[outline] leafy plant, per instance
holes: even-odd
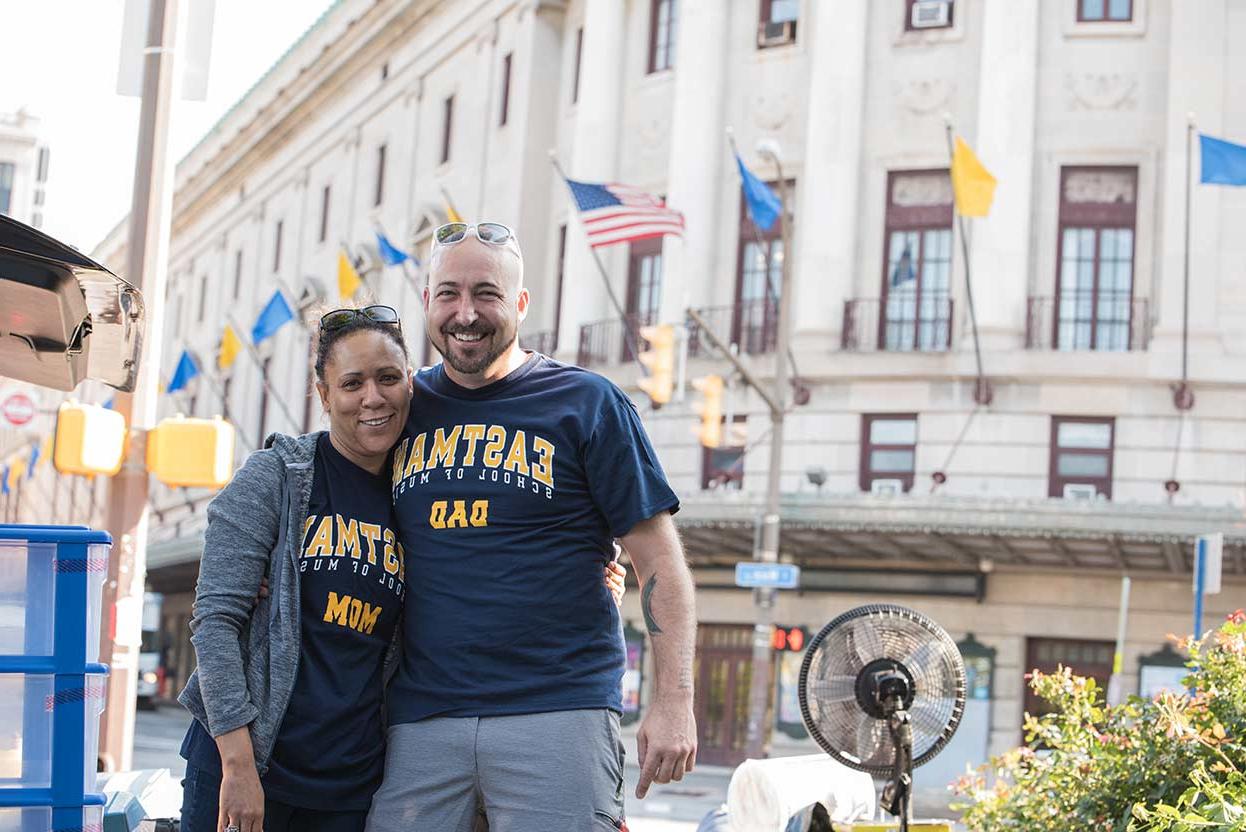
[[[1190,655],[1191,674],[1184,680],[1189,694],[1165,693],[1149,701],[1133,696],[1124,705],[1106,706],[1098,683],[1061,668],[1053,674],[1031,673],[1030,685],[1055,711],[1038,717],[1027,715],[1024,728],[1026,745],[995,758],[975,774],[961,779],[952,789],[967,801],[960,804],[967,828],[980,832],[1063,832],[1070,829],[1121,832],[1190,832],[1197,829],[1246,830],[1241,812],[1246,800],[1246,615],[1240,611],[1206,639],[1181,642]]]

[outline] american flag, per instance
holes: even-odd
[[[567,183],[577,204],[590,246],[595,248],[669,234],[682,237],[684,229],[683,213],[672,209],[660,198],[631,186],[611,183],[586,183],[567,179]]]

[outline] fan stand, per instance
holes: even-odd
[[[881,793],[884,810],[899,818],[899,832],[908,832],[912,814],[913,759],[912,750],[913,740],[910,716],[904,705],[903,697],[894,692],[884,701],[884,709],[895,752],[895,761],[891,780]]]

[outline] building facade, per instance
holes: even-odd
[[[1103,678],[1110,672],[1121,576],[1134,579],[1122,674],[1127,691],[1150,690],[1163,677],[1165,634],[1190,632],[1191,543],[1201,533],[1224,532],[1224,591],[1209,598],[1209,621],[1246,601],[1246,325],[1246,285],[1240,273],[1246,194],[1193,184],[1186,242],[1187,140],[1192,129],[1230,138],[1246,136],[1246,95],[1234,42],[1246,32],[1244,0],[1207,0],[1195,15],[1170,0],[566,0],[378,0],[340,0],[177,165],[164,367],[189,348],[210,368],[225,324],[245,333],[274,290],[302,306],[337,302],[336,257],[344,245],[358,259],[370,294],[401,309],[417,362],[425,357],[418,270],[383,269],[374,248],[377,229],[421,258],[449,203],[466,218],[505,222],[519,231],[533,303],[520,342],[604,373],[633,393],[684,506],[677,517],[699,587],[698,710],[703,761],[730,764],[743,758],[754,599],[732,583],[731,565],[750,557],[765,490],[769,415],[761,398],[737,380],[727,383],[727,446],[701,448],[692,392],[655,411],[640,392],[627,332],[649,322],[675,322],[685,334],[687,378],[729,369],[685,314],[692,307],[765,384],[774,375],[780,276],[791,271],[793,368],[809,399],[789,412],[783,453],[781,559],[802,565],[802,589],[780,594],[775,620],[813,633],[838,613],[864,602],[899,601],[935,617],[959,640],[971,667],[968,711],[954,748],[918,774],[919,785],[939,786],[958,769],[1017,743],[1028,700],[1024,672],[1061,663]],[[232,418],[249,448],[270,431],[301,432],[321,425],[308,374],[309,329],[294,323],[164,408]],[[208,493],[156,491],[148,586],[164,593],[175,685],[194,663],[185,634]],[[601,276],[551,156],[576,180],[625,183],[663,196],[686,215],[685,235],[600,249]],[[761,178],[781,177],[757,146],[775,140],[791,196],[791,252],[777,228],[759,231],[745,213],[730,143]],[[951,133],[964,137],[999,181],[991,214],[957,230],[948,171]],[[810,750],[795,701],[798,652],[776,661],[773,754]],[[636,593],[624,607],[630,626],[629,719],[642,712],[650,691]],[[103,264],[124,265],[124,223],[94,253]]]
[[[0,213],[37,228],[42,227],[45,210],[45,194],[50,156],[49,148],[41,139],[39,127],[40,120],[23,109],[14,113],[0,113]]]

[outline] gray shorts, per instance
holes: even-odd
[[[373,800],[367,823],[366,832],[474,832],[478,803],[484,806],[491,832],[588,832],[621,829],[623,818],[623,777],[624,755],[617,713],[602,709],[482,718],[436,718],[389,727],[384,780]]]

